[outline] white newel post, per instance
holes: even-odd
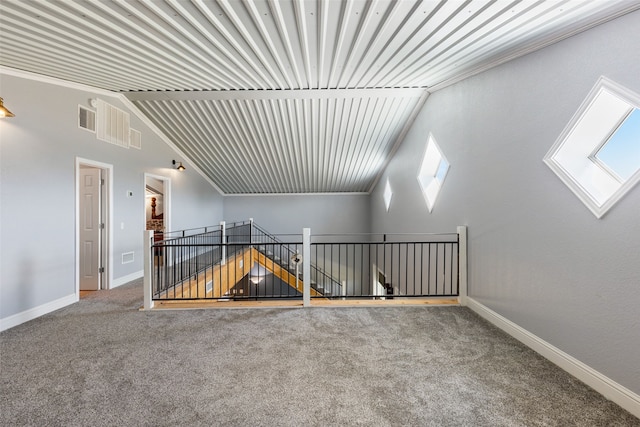
[[[378,269],[376,265],[372,265],[372,275],[371,273],[372,286],[373,300],[376,300],[379,294],[380,289],[380,285],[378,281]]]
[[[467,226],[458,226],[457,230],[459,242],[459,258],[458,262],[459,270],[459,303],[464,306],[467,306],[468,276],[467,263],[468,259],[467,242]]]
[[[310,266],[311,256],[310,233],[310,228],[303,228],[303,252],[302,256],[303,262],[303,307],[310,307],[310,295],[311,271]]]
[[[226,263],[226,224],[225,220],[220,222],[221,232],[221,265],[225,265]]]
[[[143,280],[144,292],[144,310],[148,310],[152,309],[154,304],[152,298],[152,284],[153,264],[152,247],[154,239],[154,230],[144,230],[144,243],[143,247],[144,255],[143,257],[144,261],[144,276]]]

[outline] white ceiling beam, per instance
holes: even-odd
[[[256,100],[263,99],[270,100],[299,99],[303,100],[314,99],[361,98],[376,98],[399,97],[420,98],[427,90],[420,88],[380,88],[378,89],[314,89],[292,90],[239,90],[223,91],[209,90],[187,91],[134,91],[126,92],[126,96],[133,101],[153,101],[166,100],[177,101],[200,100],[218,101],[235,99],[240,100]]]

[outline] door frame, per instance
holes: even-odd
[[[171,231],[171,178],[169,177],[145,172],[143,178],[143,193],[145,197],[143,197],[143,208],[142,212],[143,216],[143,223],[146,229],[146,186],[147,178],[152,178],[163,182],[163,220],[164,232],[167,233]]]
[[[105,227],[103,237],[101,255],[104,272],[101,278],[101,289],[111,289],[112,285],[113,269],[113,250],[111,242],[113,241],[113,229],[112,225],[113,211],[113,165],[84,158],[76,157],[75,164],[75,292],[77,300],[79,300],[80,292],[80,206],[80,169],[81,165],[100,169],[102,170],[102,177],[105,181],[104,188],[104,197],[102,209]]]

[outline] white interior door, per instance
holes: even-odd
[[[81,167],[79,173],[80,178],[79,187],[80,191],[79,198],[79,241],[80,245],[79,252],[79,268],[80,290],[101,290],[101,271],[102,233],[103,227],[101,215],[102,209],[102,172],[99,168]]]

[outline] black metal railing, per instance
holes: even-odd
[[[328,236],[320,236],[324,242],[311,242],[311,251],[312,263],[321,271],[341,282],[340,292],[327,292],[328,297],[333,298],[424,297],[453,297],[459,295],[459,243],[457,234],[425,235],[423,241],[405,241],[407,236],[399,235],[384,235],[382,241],[328,242]]]
[[[276,236],[272,235],[254,223],[253,225],[252,236],[253,241],[260,250],[261,245],[270,244],[277,248],[277,252],[266,253],[267,256],[272,256],[276,261],[286,265],[289,270],[293,271],[298,267],[298,274],[301,280],[302,271],[300,262],[295,262],[296,259],[301,259],[302,252],[300,247],[294,250],[288,245],[281,242]],[[324,272],[311,262],[310,267],[310,287],[316,292],[316,296],[323,296],[340,295],[342,286],[340,282]]]
[[[281,240],[250,221],[217,226],[166,233],[165,239],[152,245],[153,262],[151,287],[153,300],[211,299],[224,300],[302,298],[303,268],[301,235],[283,235],[287,241]],[[459,295],[459,243],[457,234],[440,234],[414,235],[314,235],[310,245],[311,251],[303,261],[309,263],[311,298],[453,297]]]
[[[222,226],[181,231],[167,234],[169,238],[152,244],[152,250],[154,261],[152,283],[152,299],[157,300],[231,299],[302,298],[302,271],[292,255],[302,253],[302,241],[284,242],[266,232],[249,221],[226,224],[223,231]]]
[[[222,258],[222,231],[220,225],[201,229],[184,230],[177,232],[165,233],[162,241],[155,242],[152,246],[153,262],[153,295],[166,295],[176,284],[183,283],[209,266],[220,262]]]

